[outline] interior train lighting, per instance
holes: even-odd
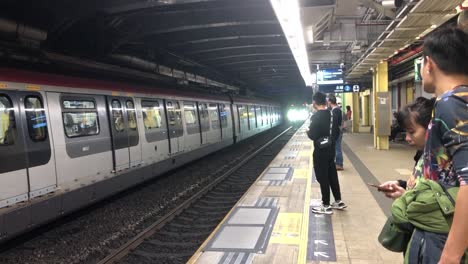
[[[285,35],[289,46],[292,52],[306,86],[312,86],[313,82],[310,70],[307,50],[305,43],[303,26],[300,19],[301,15],[300,13],[299,0],[270,0],[272,6]]]

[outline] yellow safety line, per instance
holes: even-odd
[[[307,260],[306,261],[307,255],[308,234],[309,218],[310,198],[311,188],[311,183],[313,164],[313,159],[312,155],[313,151],[313,144],[311,150],[309,157],[309,164],[307,177],[306,190],[304,200],[304,205],[302,221],[301,226],[300,240],[298,258],[298,264],[305,264]]]

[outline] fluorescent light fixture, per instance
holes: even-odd
[[[313,44],[314,42],[314,36],[313,27],[311,26],[306,29],[307,35],[307,42]]]
[[[306,86],[312,86],[313,82],[310,70],[308,56],[304,38],[304,33],[302,24],[300,20],[300,9],[298,0],[270,0],[272,6],[279,22],[287,39],[290,48],[292,52]]]

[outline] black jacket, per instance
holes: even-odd
[[[330,130],[331,112],[328,110],[318,110],[311,118],[311,122],[309,128],[309,133],[310,137],[314,142],[314,148],[315,148],[314,152],[319,149],[317,139],[322,137],[329,136]],[[337,118],[333,117],[332,136],[332,145],[331,147],[334,151],[334,146],[337,139],[339,135],[339,127]]]

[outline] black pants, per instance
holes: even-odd
[[[339,182],[334,159],[335,154],[330,152],[332,151],[323,150],[319,150],[315,149],[313,156],[313,162],[315,174],[318,181],[320,185],[322,196],[322,201],[324,205],[330,205],[330,187],[331,189],[335,200],[341,200],[341,195]],[[335,149],[333,145],[333,152]]]

